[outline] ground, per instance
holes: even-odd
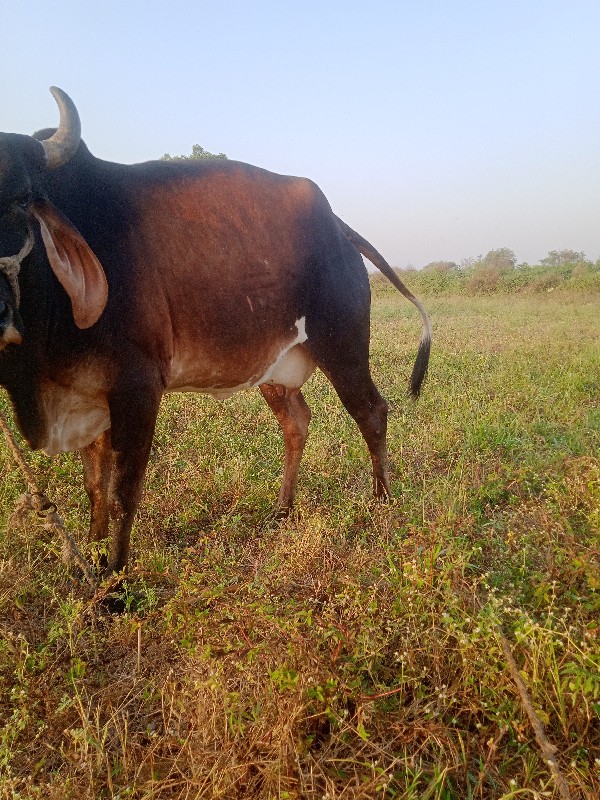
[[[370,501],[370,468],[362,440],[323,376],[315,375],[306,389],[313,416],[294,515],[280,523],[270,516],[281,472],[282,444],[276,422],[256,390],[221,403],[197,396],[170,395],[161,413],[142,505],[134,531],[132,571],[122,594],[125,612],[109,615],[60,562],[60,546],[32,522],[25,531],[11,526],[0,538],[0,795],[4,798],[366,798],[559,798],[557,784],[542,754],[501,644],[505,635],[529,696],[573,797],[596,798],[600,792],[600,647],[598,643],[600,491],[600,294],[569,291],[423,298],[433,321],[434,345],[428,381],[416,405],[404,395],[421,328],[414,308],[390,287],[374,282],[372,365],[376,383],[392,405],[389,433],[394,499],[386,507]],[[83,547],[87,512],[78,459],[69,455],[50,460],[34,453],[31,462]],[[24,484],[5,447],[0,444],[2,530]]]

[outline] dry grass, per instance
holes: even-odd
[[[256,393],[219,404],[200,398],[171,396],[161,414],[143,508],[136,524],[133,568],[123,595],[127,612],[112,617],[90,602],[85,586],[73,583],[58,560],[59,546],[36,530],[6,532],[0,542],[0,795],[12,799],[173,798],[388,798],[462,800],[466,798],[559,798],[558,790],[542,756],[504,656],[497,630],[505,631],[547,739],[558,747],[558,763],[573,796],[592,800],[600,795],[600,649],[598,645],[600,490],[600,346],[597,313],[599,298],[581,295],[430,299],[436,342],[427,391],[416,407],[403,398],[418,326],[408,303],[378,285],[374,299],[373,364],[378,384],[394,406],[389,435],[397,498],[386,508],[368,501],[370,479],[362,442],[324,379],[314,378],[307,393],[314,414],[295,514],[282,524],[270,521],[269,510],[277,491],[282,449],[274,420]],[[48,490],[73,530],[84,530],[86,509],[77,459],[66,455],[51,464],[36,454],[32,461],[48,475]],[[0,444],[1,500],[5,520],[22,486]]]

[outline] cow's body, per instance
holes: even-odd
[[[389,489],[385,445],[386,405],[371,380],[368,363],[370,290],[358,247],[388,275],[389,267],[368,244],[336,218],[319,189],[308,180],[281,176],[244,164],[223,160],[158,162],[127,167],[94,159],[82,142],[65,162],[45,170],[32,138],[0,135],[0,257],[17,253],[29,228],[33,230],[33,251],[21,260],[19,309],[6,280],[0,281],[0,330],[4,321],[4,349],[0,354],[0,380],[11,396],[20,429],[31,446],[51,454],[80,449],[92,511],[91,534],[97,538],[107,537],[111,516],[115,526],[109,569],[119,569],[126,565],[130,530],[139,498],[161,397],[168,391],[203,391],[221,399],[243,389],[258,385],[281,424],[287,449],[279,508],[290,509],[310,414],[299,389],[318,365],[322,369],[357,422],[372,454],[375,494],[384,497]],[[418,301],[426,327],[412,381],[412,392],[417,395],[427,367],[429,325]],[[19,187],[21,162],[25,164],[27,191]],[[69,224],[81,234],[83,244],[73,236]]]

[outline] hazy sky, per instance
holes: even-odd
[[[421,265],[439,259],[458,261],[503,246],[514,250],[519,261],[535,263],[553,249],[583,250],[594,261],[600,254],[600,0],[409,0],[357,2],[350,0],[234,0],[179,2],[92,0],[1,0],[2,42],[1,51],[0,130],[27,133],[57,123],[57,109],[47,87],[57,84],[71,95],[81,114],[84,140],[98,157],[130,162],[190,152],[193,144],[283,173],[309,176],[322,187],[336,212],[374,244],[394,266]]]

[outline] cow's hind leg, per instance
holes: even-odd
[[[299,389],[288,389],[279,385],[262,384],[260,390],[277,419],[284,435],[285,452],[284,473],[277,503],[278,516],[282,517],[288,514],[293,505],[300,463],[308,432],[308,428],[311,416],[310,410]]]
[[[309,310],[306,321],[307,340],[304,344],[319,367],[330,380],[346,409],[356,422],[367,445],[372,460],[373,490],[376,498],[385,499],[390,496],[390,482],[386,440],[388,407],[372,380],[369,365],[370,335],[370,287],[368,277],[359,253],[347,239],[338,237],[339,251],[332,245],[323,261],[318,263],[307,284],[312,289],[307,303]]]
[[[364,373],[359,372],[346,374],[330,370],[328,374],[344,406],[356,422],[367,445],[371,457],[373,477],[373,492],[376,499],[385,500],[391,495],[390,487],[389,466],[386,440],[388,405],[377,389],[367,369]]]
[[[390,497],[390,485],[389,468],[386,439],[387,427],[388,405],[380,394],[371,377],[368,361],[368,327],[356,326],[353,340],[342,337],[330,337],[330,348],[314,348],[313,354],[320,368],[330,380],[345,408],[356,422],[367,445],[371,457],[373,477],[373,493],[376,498],[384,500]],[[366,334],[360,335],[361,330],[366,330]],[[353,330],[351,325],[345,330]]]

